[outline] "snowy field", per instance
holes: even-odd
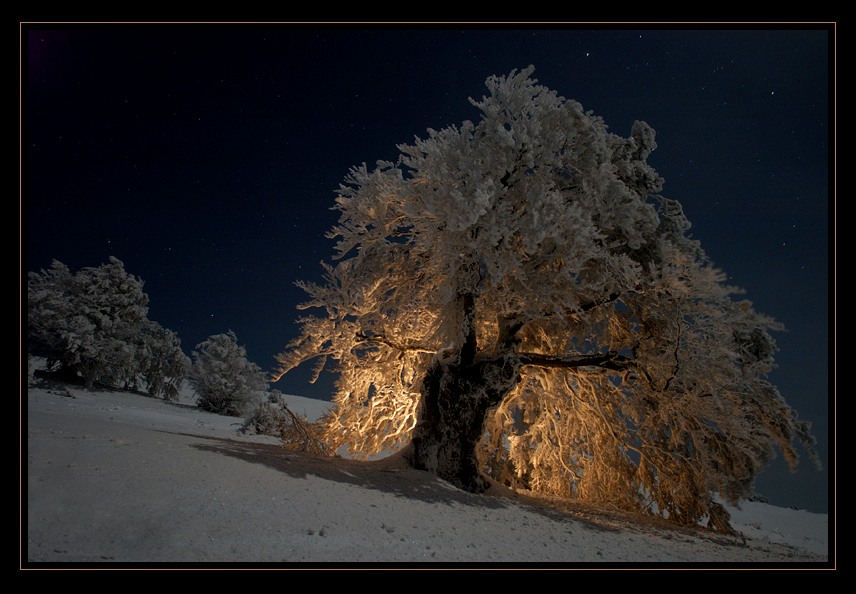
[[[740,567],[833,568],[827,516],[751,502],[732,512],[733,524],[743,535],[739,537],[676,529],[662,523],[577,505],[539,501],[495,487],[480,496],[462,492],[430,474],[408,469],[394,458],[366,463],[341,459],[323,459],[282,450],[272,437],[239,435],[240,419],[203,412],[187,403],[173,404],[135,394],[86,391],[80,387],[30,387],[21,415],[27,430],[24,446],[26,487],[22,500],[21,567],[96,567],[147,563],[157,565],[242,563],[248,567],[271,563],[324,568],[334,565],[457,567],[600,567],[619,566]],[[315,419],[329,403],[287,396],[293,410]]]

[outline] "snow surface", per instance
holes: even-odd
[[[21,567],[29,569],[82,564],[186,563],[309,564],[373,564],[403,566],[432,562],[431,567],[467,567],[496,562],[512,567],[571,567],[659,563],[691,565],[830,568],[828,516],[751,502],[730,511],[741,537],[678,529],[660,522],[577,504],[536,499],[495,486],[482,496],[465,493],[430,474],[407,468],[395,456],[374,462],[322,458],[283,450],[274,438],[238,434],[242,420],[203,412],[187,402],[174,404],[136,394],[88,391],[74,386],[30,386],[23,414],[26,420],[26,499],[22,501]],[[287,395],[291,409],[316,419],[330,403]]]

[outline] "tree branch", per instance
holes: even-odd
[[[520,342],[520,339],[517,334],[526,322],[518,320],[514,320],[505,318],[502,318],[498,321],[499,329],[498,343],[502,349],[507,349],[513,347]]]
[[[505,347],[511,346],[520,342],[518,335],[519,331],[528,323],[534,320],[521,321],[517,320],[505,319],[499,322],[500,330],[498,344]],[[604,299],[587,303],[583,305],[577,310],[567,310],[564,315],[574,315],[583,312],[588,312],[598,307],[618,300],[621,295],[620,293],[612,293]]]
[[[588,355],[564,356],[547,355],[535,353],[518,353],[521,364],[548,368],[575,368],[591,366],[618,371],[622,371],[635,366],[635,360],[614,352],[609,352],[604,354]]]
[[[467,366],[471,365],[475,359],[477,351],[477,337],[475,323],[475,297],[470,291],[460,296],[465,318],[467,332],[464,344],[461,349],[460,356],[462,365]]]
[[[355,334],[355,342],[359,343],[368,342],[381,343],[400,351],[410,351],[430,353],[435,353],[437,349],[431,349],[418,345],[405,345],[399,344],[389,339],[382,335],[367,335],[361,331]]]
[[[604,299],[598,301],[594,301],[584,305],[580,309],[584,312],[589,311],[599,306],[616,301],[620,297],[620,293],[613,293]]]

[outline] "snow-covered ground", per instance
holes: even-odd
[[[26,487],[22,499],[22,566],[29,569],[70,563],[278,563],[387,564],[432,562],[438,566],[502,563],[528,567],[610,563],[704,565],[834,567],[834,555],[830,555],[828,516],[751,502],[730,511],[742,538],[674,528],[661,523],[579,505],[544,502],[494,487],[482,496],[462,492],[430,474],[406,468],[395,457],[373,462],[318,458],[281,449],[272,437],[239,435],[240,419],[206,413],[186,403],[173,404],[135,394],[86,391],[80,387],[30,387],[22,412],[25,423]],[[325,409],[327,402],[288,396],[291,409],[315,419]]]

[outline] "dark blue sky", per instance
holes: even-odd
[[[397,157],[396,144],[479,115],[466,98],[483,96],[485,78],[534,64],[540,82],[602,116],[613,131],[627,137],[634,119],[645,120],[656,129],[659,147],[649,159],[666,180],[664,196],[681,201],[706,252],[760,310],[784,323],[789,330],[776,336],[781,350],[772,380],[801,417],[813,421],[826,471],[819,473],[807,462],[792,476],[780,458],[758,480],[758,491],[775,503],[827,512],[831,395],[830,325],[831,135],[832,30],[821,26],[759,29],[587,28],[436,28],[239,25],[26,25],[23,29],[23,272],[45,268],[56,258],[74,269],[102,264],[113,254],[124,262],[127,271],[142,278],[150,298],[150,318],[179,333],[186,353],[211,334],[234,330],[252,360],[268,371],[295,330],[296,305],[305,298],[292,282],[319,278],[319,261],[332,255],[332,242],[323,237],[335,221],[334,192],[352,165]],[[330,381],[307,385],[308,373],[296,372],[274,386],[284,392],[329,399]]]

